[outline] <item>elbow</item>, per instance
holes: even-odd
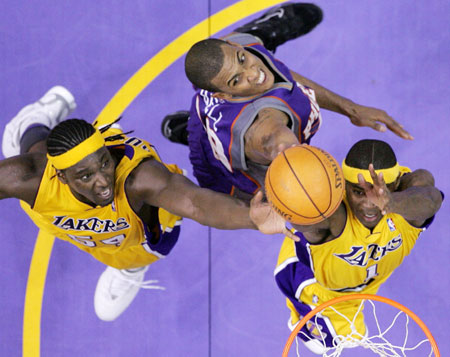
[[[434,187],[435,183],[435,181],[433,175],[428,170],[424,169],[419,169],[414,172],[416,174],[414,180],[414,185],[417,186],[430,186]]]
[[[442,204],[443,200],[443,195],[440,190],[432,186],[430,196],[431,204],[433,212],[433,215],[439,210]]]
[[[439,210],[442,204],[443,196],[440,190],[434,187],[428,187],[425,195],[423,195],[421,199],[417,201],[416,205],[420,206],[423,213],[421,218],[417,218],[418,220],[423,219],[427,219],[435,215]]]

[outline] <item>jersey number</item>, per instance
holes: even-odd
[[[322,120],[319,106],[317,103],[314,90],[307,88],[300,84],[301,83],[296,82],[297,85],[305,95],[309,97],[311,108],[310,115],[307,123],[304,130],[303,129],[304,140],[308,140],[311,135],[311,130],[314,123],[319,122],[319,128]]]
[[[230,172],[234,172],[233,171],[229,162],[226,156],[225,155],[224,149],[220,140],[214,130],[210,128],[209,123],[209,118],[207,118],[206,123],[206,130],[209,142],[213,152],[215,158],[221,162]]]
[[[378,276],[377,267],[378,269],[378,263],[367,268],[366,271],[367,273],[366,278],[364,282],[366,283],[377,276]]]
[[[77,236],[68,234],[69,237],[73,240],[88,247],[94,247],[97,245],[95,241],[92,241],[92,236]],[[121,234],[104,240],[101,240],[101,242],[107,245],[111,245],[120,246],[121,242],[125,239],[125,234]]]

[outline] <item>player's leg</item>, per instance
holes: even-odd
[[[168,255],[177,243],[180,232],[182,218],[160,208],[151,212],[154,224],[144,225],[155,229],[148,229],[146,233],[146,241],[141,244],[130,247],[115,254],[108,254],[96,249],[88,251],[97,259],[108,266],[98,280],[94,298],[94,305],[97,316],[103,321],[113,321],[123,313],[132,302],[141,288],[148,289],[165,289],[157,284],[158,280],[144,280],[149,265]],[[171,172],[183,174],[183,170],[172,164],[166,166]],[[157,229],[160,233],[154,233]]]
[[[283,243],[279,256],[275,276],[277,284],[287,299],[287,305],[290,311],[290,317],[288,323],[289,328],[293,330],[300,320],[316,307],[342,294],[323,288],[316,280],[310,266],[310,257],[303,238],[297,244],[287,237]],[[309,350],[316,354],[323,355],[329,348],[333,347],[333,340],[338,336],[352,335],[355,339],[367,335],[367,330],[362,312],[357,301],[349,301],[336,305],[338,312],[331,309],[327,309],[314,317],[305,324],[298,334],[299,338]]]
[[[323,310],[309,320],[305,326],[308,328],[308,325],[321,328],[322,334],[312,333],[309,335],[299,334],[306,346],[311,349],[313,345],[316,349],[319,345],[329,348],[334,347],[337,341],[346,341],[363,339],[368,336],[368,331],[363,312],[363,306],[361,306],[361,301],[355,300],[341,302]],[[299,295],[299,300],[307,305],[312,309],[334,298],[342,296],[343,294],[326,289],[317,282],[302,287],[302,291]],[[352,347],[349,343],[347,348]]]
[[[98,318],[104,321],[113,321],[121,315],[128,307],[132,302],[141,288],[150,289],[159,289],[164,290],[162,286],[154,285],[159,282],[156,280],[144,280],[147,271],[150,266],[147,265],[139,268],[129,269],[118,269],[108,266],[101,275],[97,283],[94,299],[94,307]]]
[[[322,21],[323,15],[322,10],[316,5],[308,3],[288,3],[271,9],[260,17],[234,30],[236,32],[249,33],[261,39],[267,49],[274,52],[277,47],[288,41],[299,37],[308,33]]]
[[[313,301],[304,300],[303,291],[309,286],[317,285],[315,277],[310,265],[310,260],[308,250],[306,246],[306,242],[302,236],[301,241],[297,243],[286,237],[281,247],[275,272],[275,278],[278,286],[285,296],[290,313],[290,317],[288,321],[288,326],[292,331],[300,320],[312,310]],[[331,346],[334,335],[334,331],[330,331],[329,324],[323,319],[318,319],[305,325],[301,330],[298,336],[308,349],[314,353],[322,355],[326,350],[326,346]]]
[[[148,242],[142,245],[137,245],[113,254],[109,254],[103,253],[94,249],[90,253],[98,260],[107,265],[107,267],[101,275],[97,283],[94,299],[94,305],[97,316],[104,321],[113,321],[119,317],[129,306],[135,298],[141,288],[148,289],[157,289],[164,290],[162,286],[154,285],[159,282],[156,280],[144,280],[149,265],[166,256],[175,245],[177,241],[180,229],[179,225],[173,227],[172,232],[163,233],[155,244]]]
[[[61,86],[55,86],[45,93],[44,96],[37,101],[24,107],[6,126],[3,134],[2,149],[3,154],[6,158],[31,151],[46,151],[45,142],[50,130],[69,115],[76,107],[75,99],[71,93],[65,88]]]
[[[312,352],[319,355],[323,355],[326,350],[326,338],[330,339],[331,333],[324,319],[317,317],[313,320],[308,321],[300,331],[298,337],[307,348]],[[291,331],[293,331],[302,318],[311,311],[311,308],[305,304],[300,305],[297,301],[294,304],[291,300],[287,299],[286,305],[290,311],[290,317],[288,321],[288,326]],[[303,313],[299,313],[299,311],[303,311]]]

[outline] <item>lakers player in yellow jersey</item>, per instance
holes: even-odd
[[[222,229],[258,228],[265,233],[278,233],[286,230],[284,223],[280,218],[273,214],[267,204],[253,204],[251,209],[241,201],[197,186],[181,174],[181,170],[174,165],[163,164],[152,146],[145,141],[134,137],[127,137],[119,130],[108,125],[99,130],[86,121],[77,119],[62,120],[76,107],[72,94],[63,87],[54,87],[37,102],[26,106],[6,127],[2,147],[4,155],[10,158],[0,162],[0,198],[14,197],[20,199],[22,206],[39,228],[75,245],[108,266],[98,282],[94,300],[95,310],[99,318],[106,321],[113,321],[126,309],[134,298],[140,287],[160,288],[143,281],[148,265],[168,254],[176,243],[179,235],[181,217],[188,217],[202,224]]]
[[[441,192],[434,186],[434,179],[431,173],[422,169],[411,172],[408,168],[400,166],[392,149],[386,142],[375,140],[363,140],[358,142],[351,148],[344,161],[342,166],[346,184],[346,191],[343,201],[335,213],[327,219],[317,224],[308,226],[293,226],[296,235],[301,239],[297,242],[286,237],[281,248],[275,273],[277,284],[286,297],[291,314],[288,324],[291,330],[299,320],[315,307],[335,297],[356,292],[371,294],[375,294],[380,286],[401,263],[410,252],[419,236],[431,223],[442,202]],[[299,336],[310,350],[318,354],[323,354],[326,347],[331,347],[333,338],[338,335],[347,335],[350,331],[350,327],[343,316],[334,313],[327,313],[302,329]],[[351,320],[358,308],[358,301],[339,304],[339,311]],[[355,323],[359,334],[363,336],[367,332],[363,317],[360,313]],[[323,336],[326,346],[321,343]]]

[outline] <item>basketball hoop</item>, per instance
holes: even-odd
[[[429,330],[422,320],[410,310],[401,304],[390,299],[376,295],[362,294],[353,294],[332,299],[322,304],[311,311],[298,322],[292,331],[286,343],[282,356],[287,357],[294,340],[308,321],[320,316],[324,310],[329,309],[342,316],[346,319],[352,332],[346,336],[336,336],[333,340],[333,347],[328,348],[324,348],[323,356],[332,357],[340,356],[343,349],[349,348],[360,347],[370,350],[379,356],[400,357],[406,356],[406,352],[412,351],[424,347],[429,342],[430,348],[428,356],[440,357],[440,353],[434,338]],[[374,334],[363,336],[357,332],[354,323],[356,316],[362,312],[363,306],[367,300],[372,307],[372,312],[377,330]],[[379,316],[376,315],[375,301],[386,304],[398,310],[388,327],[384,328],[380,328]],[[341,314],[334,305],[352,300],[361,300],[359,307],[352,320]],[[402,342],[397,344],[389,341],[387,336],[392,329],[401,320],[400,315],[405,315],[405,335]],[[411,317],[427,337],[417,343],[410,344],[408,340],[409,325],[408,324]],[[297,344],[297,354],[299,357],[298,348]]]

